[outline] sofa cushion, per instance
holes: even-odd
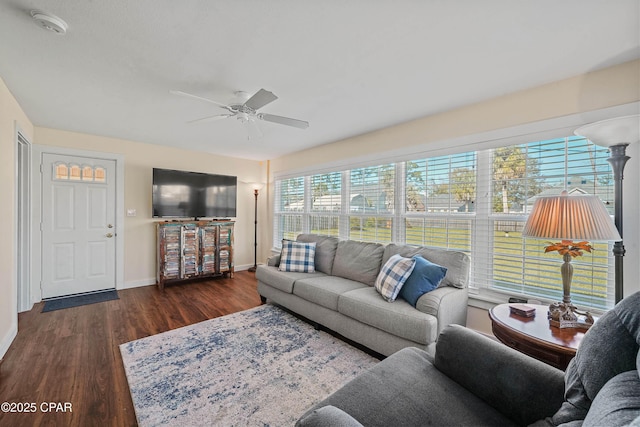
[[[387,302],[394,302],[404,284],[414,269],[416,262],[414,258],[405,258],[398,255],[394,255],[382,266],[375,282],[375,288]]]
[[[539,420],[535,426],[552,425],[541,419],[552,415],[561,406],[564,387],[563,372],[558,369],[518,351],[480,333],[459,325],[449,325],[439,334],[435,351],[434,364],[439,371],[520,425],[529,425]]]
[[[416,348],[409,347],[401,350],[388,357],[370,369],[361,374],[308,411],[302,418],[317,408],[331,405],[341,409],[364,426],[512,426],[517,425],[476,396],[441,373],[430,362],[430,357],[426,352]],[[300,426],[321,426],[324,424],[296,424]],[[396,304],[386,304],[391,307]]]
[[[312,273],[315,272],[315,255],[316,243],[305,243],[295,242],[288,240],[282,240],[282,249],[279,267],[277,268],[281,271]]]
[[[359,427],[364,427],[360,423],[345,412],[335,406],[329,405],[312,411],[308,413],[296,423],[297,427]]]
[[[640,292],[636,292],[620,301],[615,307],[601,316],[584,336],[575,357],[570,362],[565,373],[565,402],[552,419],[554,426],[575,421],[584,420],[594,399],[601,389],[610,379],[623,372],[635,370],[639,348],[640,338]]]
[[[403,338],[425,345],[434,342],[437,336],[437,320],[434,316],[418,311],[407,302],[400,299],[391,304],[382,299],[375,289],[370,287],[348,291],[341,295],[338,302],[338,309],[340,313],[366,324]]]
[[[583,423],[583,427],[614,426],[621,426],[630,424],[633,420],[640,416],[640,381],[637,370],[632,370],[620,374],[608,381],[595,398]]]
[[[364,288],[370,288],[366,285],[352,280],[334,276],[322,276],[324,277],[303,278],[295,282],[293,290],[293,294],[298,296],[306,300],[330,309],[336,311],[338,310],[338,300],[341,294],[355,289]]]
[[[303,278],[318,277],[326,276],[326,274],[318,272],[313,273],[291,272],[285,272],[279,271],[277,267],[274,266],[258,265],[256,271],[256,279],[261,282],[265,283],[274,288],[287,293],[292,293],[294,284],[298,280]]]
[[[415,307],[419,298],[426,293],[438,287],[440,283],[444,278],[447,272],[447,268],[431,262],[419,255],[414,255],[415,266],[411,274],[405,282],[400,291],[399,296]]]
[[[332,274],[332,271],[335,255],[339,240],[337,237],[314,235],[316,234],[299,234],[296,241],[308,243],[316,243],[315,262],[315,270],[328,274]]]
[[[467,254],[457,251],[443,249],[423,247],[418,247],[410,245],[398,245],[391,243],[386,246],[383,257],[382,262],[386,262],[392,255],[399,254],[404,257],[412,257],[415,255],[419,255],[432,262],[447,268],[447,272],[440,286],[452,286],[460,288],[464,288],[468,286],[469,282],[470,258]]]
[[[371,243],[349,240],[339,241],[336,251],[336,255],[334,260],[332,273],[333,275],[353,280],[373,286],[380,269],[382,257],[384,252],[384,246],[377,243]]]

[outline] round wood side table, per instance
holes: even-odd
[[[525,304],[529,306],[535,308],[536,312],[534,317],[526,317],[517,315],[510,312],[509,304],[502,304],[496,306],[489,311],[493,333],[500,341],[508,346],[557,368],[565,370],[570,360],[574,357],[585,332],[584,330],[573,328],[560,328],[550,325],[547,317],[548,305]]]

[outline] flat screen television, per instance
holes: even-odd
[[[154,168],[153,175],[152,205],[154,218],[230,218],[236,216],[237,177],[233,176]]]

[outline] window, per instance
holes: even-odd
[[[471,246],[471,235],[473,228],[476,193],[476,157],[474,152],[405,162],[405,204],[406,214],[404,220],[405,243],[460,250],[470,254]]]
[[[94,169],[90,166],[84,166],[82,170],[82,180],[87,181],[93,181],[94,179]]]
[[[378,166],[354,169],[349,172],[350,189],[349,194],[349,239],[376,242],[393,242],[392,234],[395,206],[395,164],[390,164]]]
[[[66,181],[70,180],[87,182],[102,183],[106,183],[106,172],[105,168],[98,166],[94,167],[89,165],[81,166],[74,164],[67,164],[59,162],[53,165],[53,179],[59,181],[63,180]]]
[[[279,247],[281,239],[289,239],[294,240],[299,234],[304,232],[303,222],[305,209],[305,180],[303,176],[289,179],[276,182],[276,204],[274,212],[274,236],[278,236],[278,241],[276,245]]]
[[[597,194],[613,215],[613,177],[606,148],[597,147],[584,138],[572,136],[478,151],[415,159],[341,171],[276,180],[276,194],[274,244],[279,247],[281,238],[293,239],[300,233],[309,232],[349,239],[379,242],[396,242],[459,250],[470,254],[472,262],[471,287],[473,292],[518,295],[550,301],[560,300],[562,295],[560,269],[563,258],[554,252],[544,254],[544,248],[549,242],[523,238],[521,233],[529,211],[537,197],[558,194],[565,189],[571,194]],[[572,288],[572,298],[577,305],[603,309],[613,307],[613,258],[609,244],[594,243],[595,251],[573,260],[574,272]]]
[[[340,172],[315,175],[310,177],[310,190],[311,194],[310,207],[310,229],[312,233],[333,236],[339,236],[339,230],[340,220],[342,209],[342,200],[341,189],[342,177]]]
[[[476,280],[488,283],[493,290],[526,295],[544,299],[561,300],[562,294],[560,278],[561,257],[556,252],[544,253],[544,247],[552,242],[522,238],[521,233],[529,211],[537,197],[555,195],[566,189],[570,195],[597,194],[613,215],[613,175],[607,160],[608,154],[605,148],[597,147],[582,137],[571,137],[495,149],[492,158],[492,186],[493,190],[489,218],[489,235],[482,239],[493,243],[491,250],[492,260],[481,265],[476,265]],[[582,306],[590,306],[603,309],[612,306],[612,294],[613,270],[610,266],[611,249],[607,243],[594,243],[595,250],[573,260],[574,273],[571,292],[573,302]]]

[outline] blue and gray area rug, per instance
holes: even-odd
[[[270,305],[263,305],[258,307],[123,344],[120,348],[139,426],[177,425],[184,426],[290,426],[310,407],[377,362],[375,358],[312,326],[277,307]]]

